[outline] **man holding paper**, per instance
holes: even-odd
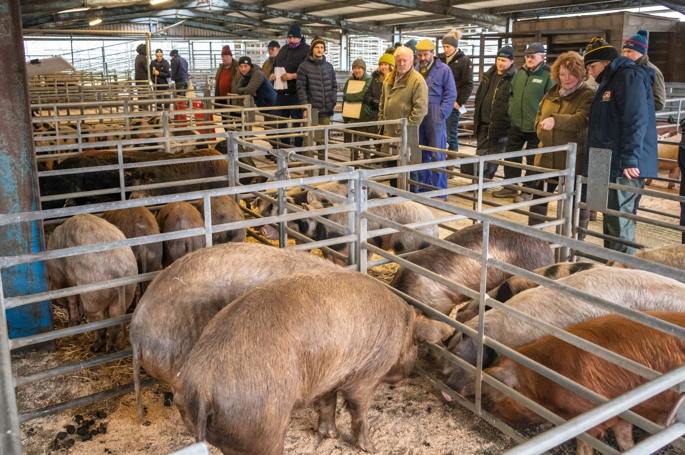
[[[295,119],[302,119],[302,110],[290,108],[299,104],[297,93],[297,74],[299,66],[305,59],[309,55],[310,47],[305,41],[302,36],[301,28],[297,23],[293,23],[289,29],[287,37],[287,45],[282,47],[276,57],[270,78],[277,92],[276,105],[283,108],[274,112],[275,115]],[[303,142],[302,136],[295,138],[295,147],[301,147]],[[279,128],[286,128],[290,125],[284,124],[278,124]],[[281,141],[285,143],[290,143],[290,139],[286,138]],[[298,123],[292,125],[293,128],[302,126]]]
[[[343,103],[342,114],[344,123],[356,123],[369,121],[371,112],[371,108],[369,104],[364,103],[365,96],[370,86],[371,78],[366,72],[366,64],[364,60],[360,58],[354,61],[352,65],[352,76],[345,84],[343,91]],[[355,141],[354,136],[348,132],[344,133],[345,142]],[[358,153],[352,150],[351,155],[351,160],[358,159]],[[359,130],[368,131],[368,128],[356,128]]]

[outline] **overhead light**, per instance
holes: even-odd
[[[90,7],[80,7],[76,8],[66,10],[60,11],[59,10],[58,14],[69,13],[83,11],[85,11],[90,9]]]
[[[155,5],[163,3],[168,1],[170,0],[150,0],[150,4],[153,5]]]
[[[100,24],[102,21],[101,17],[96,19],[92,19],[94,20],[89,21],[89,25],[92,26],[94,26]]]

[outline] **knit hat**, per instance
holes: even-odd
[[[417,44],[417,40],[415,39],[411,39],[404,44],[404,46],[409,48],[415,53],[417,49],[416,48]]]
[[[538,42],[534,42],[528,46],[524,52],[524,55],[528,55],[535,54],[539,53],[546,54],[545,48],[542,44]]]
[[[223,56],[225,55],[232,56],[232,52],[230,46],[228,45],[226,45],[222,47],[221,55]]]
[[[163,51],[160,49],[156,49],[155,54],[163,54]]]
[[[434,51],[435,49],[435,44],[433,40],[427,39],[423,39],[416,44],[416,50],[419,51]]]
[[[511,60],[514,60],[515,52],[514,48],[512,46],[506,45],[499,49],[497,53],[497,57],[502,57],[507,58]]]
[[[646,30],[638,30],[637,34],[633,35],[626,40],[623,45],[623,49],[631,49],[642,54],[647,54],[648,48],[648,39],[647,41],[648,33]]]
[[[250,66],[252,66],[253,65],[250,57],[246,56],[242,56],[238,61],[239,66],[240,65],[243,64],[247,64]]]
[[[600,37],[596,37],[591,39],[586,47],[586,51],[584,55],[584,64],[586,67],[590,64],[601,61],[611,61],[619,57],[618,51],[606,41]]]
[[[352,64],[352,68],[356,67],[360,67],[364,69],[365,72],[366,70],[366,64],[364,60],[360,58],[357,58]]]
[[[442,43],[445,44],[452,46],[456,48],[458,47],[458,41],[461,37],[462,33],[458,30],[452,30],[442,38]]]
[[[279,48],[281,47],[279,43],[276,41],[271,41],[267,44],[267,48],[270,49],[275,48]]]
[[[293,23],[290,27],[287,34],[288,37],[301,38],[302,38],[302,33],[299,24],[295,23]]]
[[[386,63],[394,67],[395,65],[395,59],[393,54],[388,53],[385,53],[379,58],[378,63],[379,66],[382,63]]]
[[[175,49],[170,52],[170,56],[173,57],[179,54],[178,50]]]
[[[311,42],[310,45],[310,47],[313,51],[313,49],[316,45],[321,44],[324,46],[324,52],[326,48],[326,46],[325,41],[321,38],[317,36],[315,36]]]

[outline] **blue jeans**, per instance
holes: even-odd
[[[448,117],[446,121],[447,141],[448,150],[458,151],[459,147],[458,142],[458,129],[461,112],[457,109],[453,109],[451,113]]]
[[[295,119],[303,119],[303,113],[300,108],[294,109],[290,109],[286,107],[300,104],[298,99],[297,94],[290,94],[278,92],[275,105],[284,107],[280,109],[272,111],[274,115]],[[294,128],[301,127],[301,123],[295,123],[290,126],[284,123],[285,124],[278,124],[278,129],[291,127]],[[303,137],[296,137],[294,141],[294,147],[302,147],[303,141]],[[279,140],[287,144],[291,144],[290,138],[284,138]]]

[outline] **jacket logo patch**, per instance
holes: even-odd
[[[543,83],[543,80],[539,78],[533,78],[532,81],[534,83]]]
[[[607,91],[603,93],[602,98],[602,102],[609,101],[610,101],[611,93],[611,91]]]

